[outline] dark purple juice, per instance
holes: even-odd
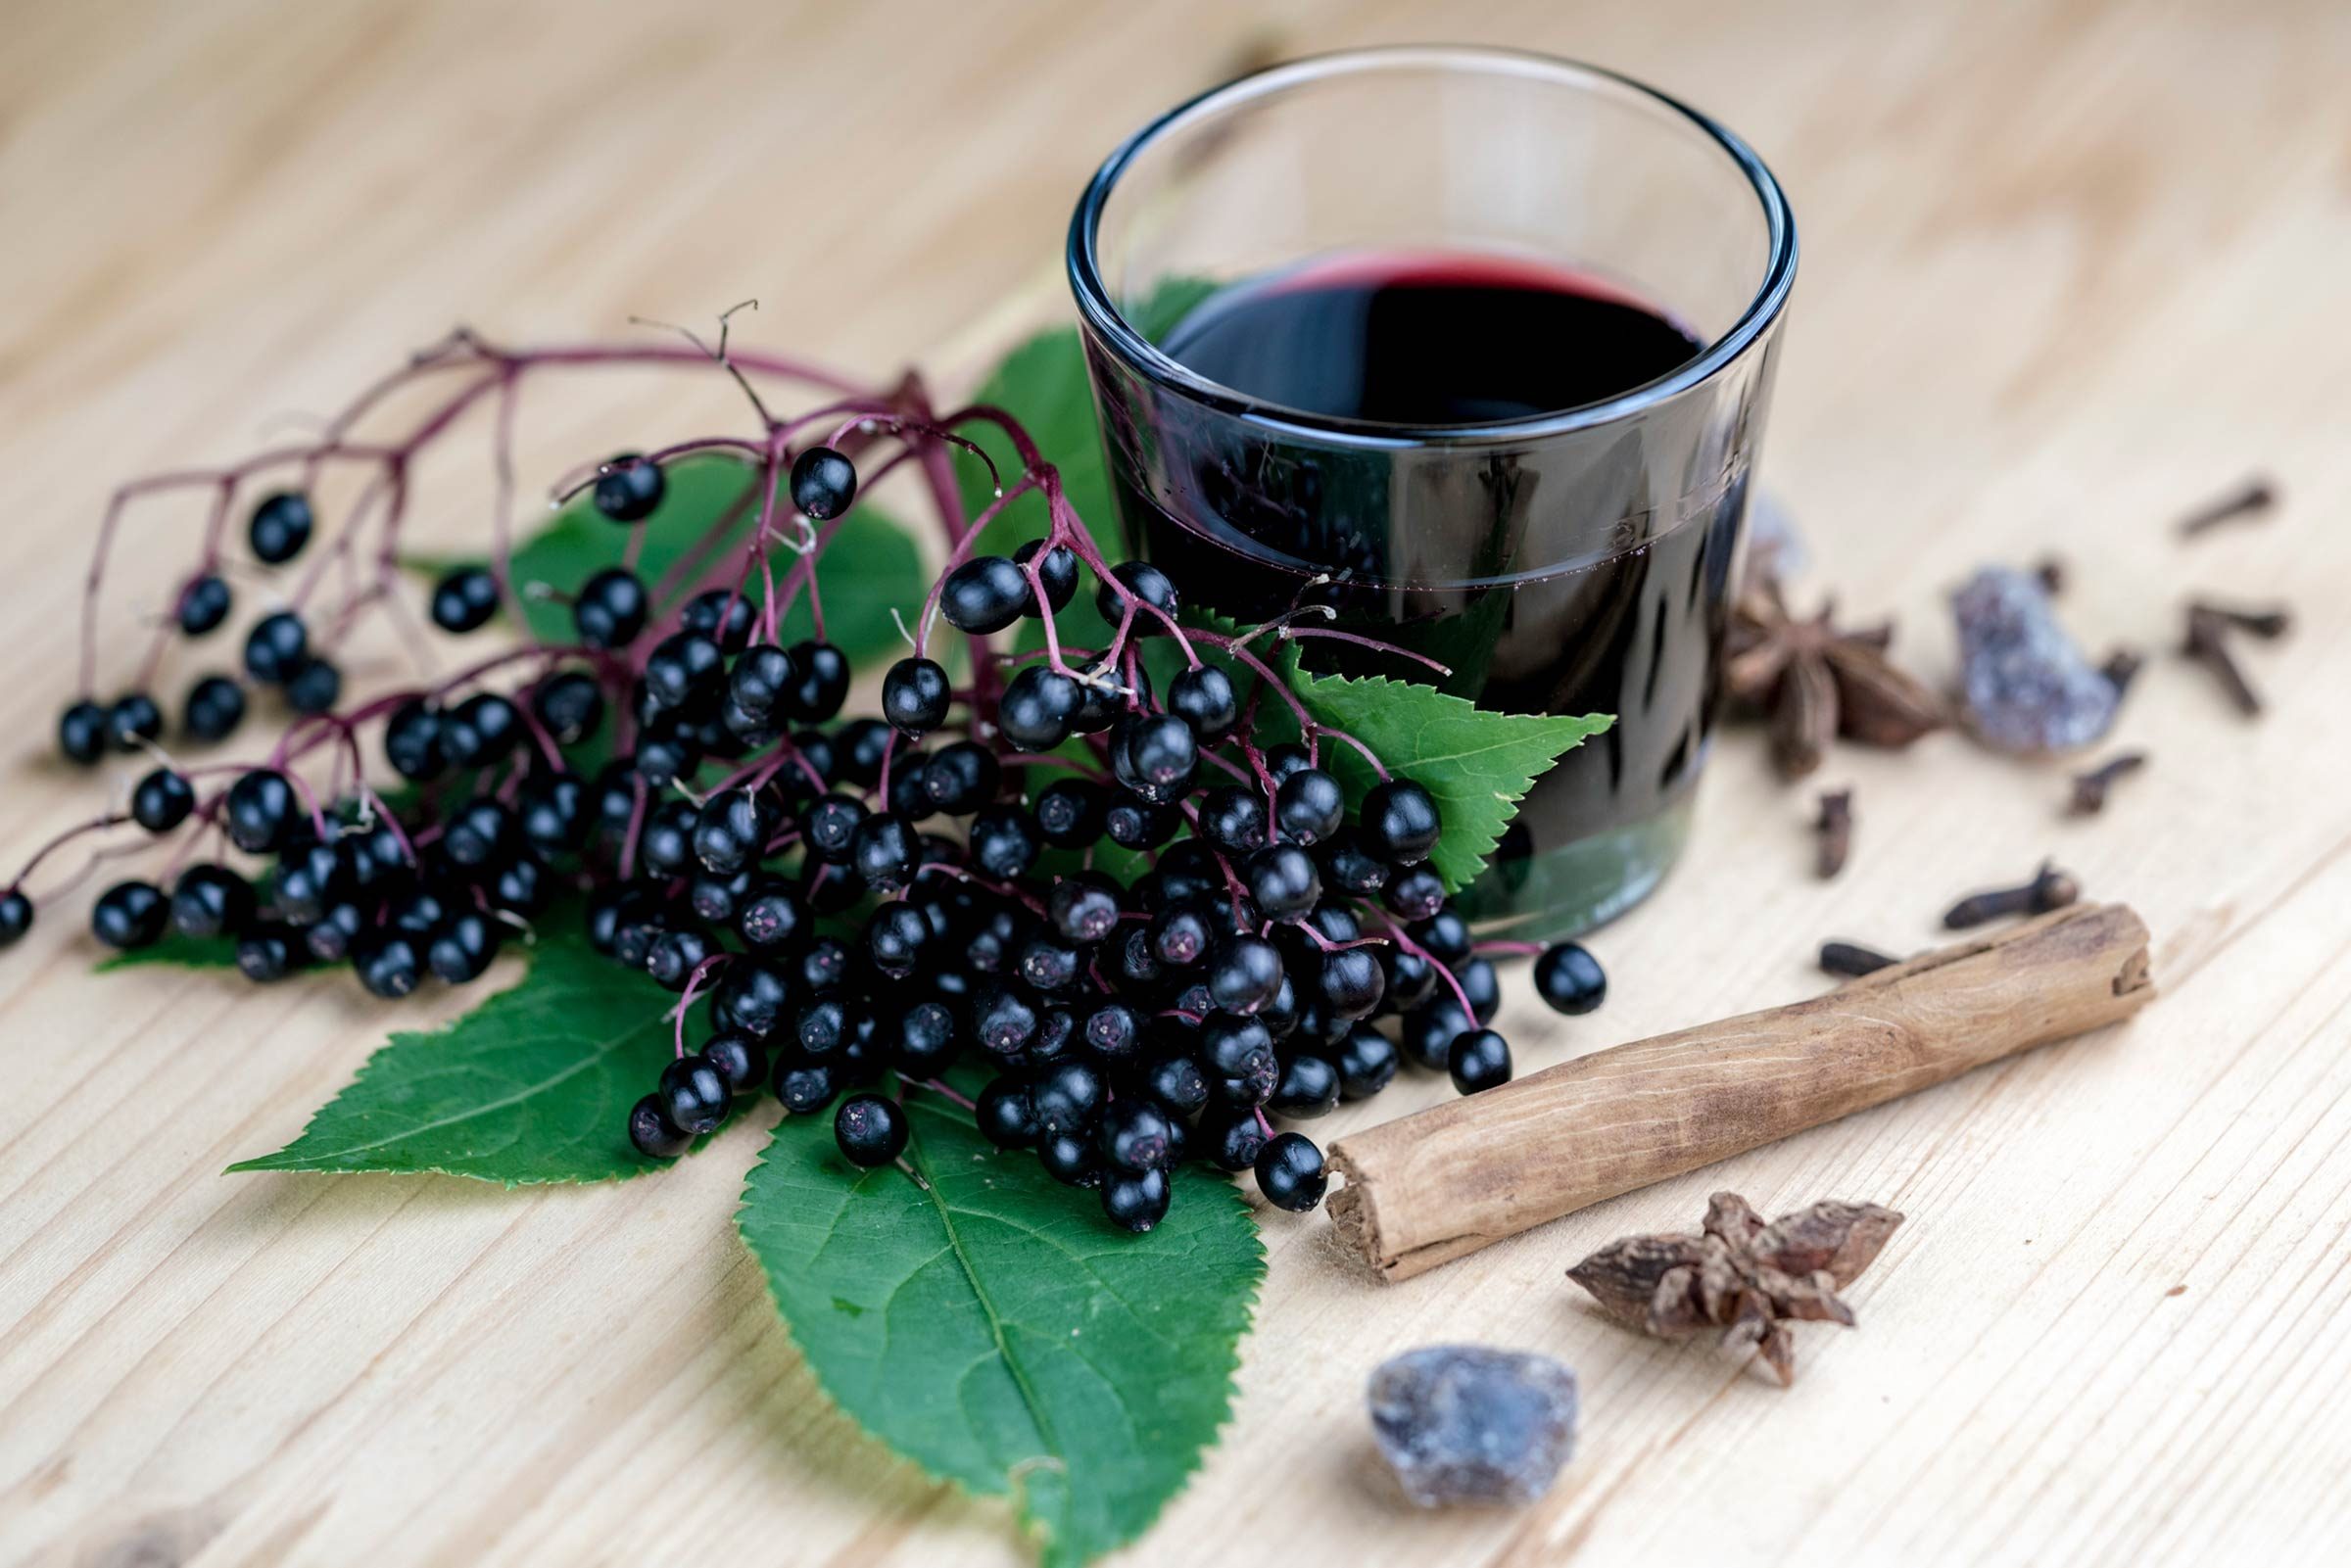
[[[1671,374],[1703,350],[1683,327],[1627,294],[1566,269],[1504,258],[1414,253],[1339,256],[1223,289],[1193,308],[1158,343],[1174,360],[1237,395],[1236,404],[1205,419],[1177,399],[1105,400],[1111,465],[1131,546],[1169,570],[1190,601],[1253,622],[1304,600],[1330,606],[1338,626],[1415,649],[1453,668],[1443,681],[1414,663],[1326,640],[1302,641],[1311,669],[1431,681],[1489,709],[1618,716],[1536,784],[1473,904],[1489,915],[1555,925],[1603,920],[1649,888],[1627,867],[1670,862],[1713,721],[1717,663],[1744,503],[1746,429],[1703,399],[1686,399],[1583,430],[1531,425],[1524,440],[1491,427],[1607,402]],[[1610,899],[1574,907],[1585,886],[1616,888]]]

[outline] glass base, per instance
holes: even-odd
[[[1498,863],[1456,897],[1455,904],[1479,936],[1550,941],[1575,936],[1612,921],[1648,897],[1678,859],[1689,835],[1696,790],[1685,790],[1680,798],[1647,821],[1595,834],[1535,856]]]

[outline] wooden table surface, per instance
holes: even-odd
[[[2115,738],[2154,757],[2098,821],[2061,819],[2065,766],[2017,764],[1943,735],[1901,757],[1840,751],[1820,780],[1858,789],[1855,863],[1831,885],[1808,876],[1810,791],[1771,784],[1751,734],[1718,748],[1689,862],[1653,902],[1596,939],[1614,980],[1607,1010],[1573,1024],[1511,1004],[1524,1065],[1808,993],[1819,936],[1924,946],[1946,899],[2051,854],[2154,927],[2161,999],[2127,1030],[2051,1049],[1581,1214],[1401,1286],[1351,1270],[1320,1217],[1270,1216],[1271,1273],[1225,1440],[1131,1558],[1139,1562],[2322,1562],[2351,1551],[2351,1339],[2336,1322],[2351,1277],[2351,11],[2332,0],[1900,4],[1284,3],[648,6],[15,2],[0,54],[0,620],[12,647],[0,695],[0,864],[88,808],[87,784],[43,760],[70,676],[71,598],[105,491],[135,471],[243,451],[276,415],[324,408],[458,318],[511,339],[601,335],[759,296],[747,340],[881,374],[911,357],[968,376],[1016,322],[1057,309],[1060,235],[1080,178],[1125,128],[1250,58],[1373,40],[1463,36],[1573,53],[1645,76],[1717,113],[1761,148],[1793,192],[1805,249],[1764,468],[1846,607],[1899,615],[1910,662],[1945,680],[1955,657],[1943,595],[1980,562],[2066,558],[2065,615],[2086,642],[2153,651]],[[281,1146],[382,1039],[383,1012],[341,983],[254,992],[216,975],[152,970],[98,981],[72,916],[0,961],[0,1561],[953,1564],[1024,1561],[1003,1510],[929,1483],[827,1412],[727,1218],[763,1132],[746,1124],[659,1180],[511,1193],[458,1179],[219,1174],[229,1161]],[[1687,1226],[1725,1185],[1771,1211],[1828,1196],[1884,1201],[1911,1217],[1854,1295],[1861,1328],[1803,1330],[1790,1392],[1707,1349],[1657,1347],[1598,1320],[1561,1270],[1617,1233]],[[1387,1353],[1460,1338],[1542,1350],[1577,1367],[1586,1399],[1580,1452],[1547,1498],[1518,1511],[1415,1515],[1371,1482],[1361,1388]],[[2292,638],[2249,656],[2272,710],[2248,723],[2169,649],[2190,592],[2295,604]],[[643,386],[538,412],[533,480],[624,432]],[[2181,546],[2168,520],[2255,467],[2277,475],[2286,502],[2270,520]],[[1377,1104],[1385,1117],[1443,1091],[1421,1079]]]

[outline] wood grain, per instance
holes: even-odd
[[[1348,1136],[1330,1148],[1330,1166],[1345,1182],[1327,1201],[1338,1233],[1384,1278],[1407,1279],[1586,1207],[1717,1163],[2042,1045],[2123,1022],[2153,998],[2146,926],[2121,905],[2077,905],[1923,953],[1818,996],[1593,1052]]]
[[[1504,1021],[1526,1067],[1779,1001],[1804,987],[1820,937],[1922,947],[1948,898],[2058,856],[2091,893],[2145,913],[2167,995],[2127,1032],[2024,1057],[1577,1214],[1402,1286],[1367,1283],[1319,1217],[1268,1216],[1271,1268],[1228,1437],[1132,1560],[1530,1565],[1549,1562],[2311,1563],[2351,1556],[2351,1341],[2334,1323],[2351,1270],[2351,443],[2344,260],[2351,240],[2351,12],[2333,0],[1921,0],[1914,4],[1378,0],[607,6],[16,0],[0,56],[0,618],[13,649],[0,695],[0,864],[89,809],[87,784],[41,760],[70,675],[63,628],[103,495],[129,472],[237,453],[274,417],[327,407],[457,318],[511,341],[603,334],[761,298],[746,340],[881,375],[918,356],[950,379],[1062,299],[1054,268],[1066,213],[1088,166],[1127,129],[1252,53],[1453,35],[1557,50],[1630,71],[1718,114],[1760,147],[1792,190],[1805,249],[1763,469],[1831,587],[1855,615],[1897,614],[1904,658],[1938,683],[1953,673],[1944,593],[1982,561],[2069,560],[2065,615],[2084,640],[2151,653],[2114,739],[2153,757],[2099,819],[2066,820],[2063,768],[2006,761],[1941,735],[1899,758],[1841,749],[1819,782],[1856,789],[1853,862],[1833,883],[1809,876],[1811,792],[1779,788],[1748,735],[1717,747],[1688,863],[1650,904],[1600,937],[1613,999],[1571,1024],[1514,999]],[[890,1462],[821,1405],[727,1219],[764,1128],[746,1123],[660,1181],[519,1194],[450,1180],[220,1175],[229,1161],[281,1146],[383,1036],[382,1011],[331,983],[252,994],[216,976],[156,971],[93,980],[89,943],[60,919],[0,961],[0,1065],[12,1106],[0,1180],[0,1562],[577,1564],[735,1560],[871,1568],[1024,1561],[1004,1515]],[[1598,1318],[1560,1271],[1614,1235],[1682,1226],[1722,1186],[1774,1213],[1829,1195],[1885,1202],[1911,1216],[1852,1295],[1864,1331],[1806,1328],[1793,1391],[1700,1348],[1650,1344]],[[1442,1338],[1547,1351],[1580,1371],[1586,1430],[1559,1486],[1525,1511],[1424,1516],[1398,1505],[1367,1468],[1362,1382],[1382,1355]],[[535,485],[575,459],[707,423],[708,407],[623,376],[530,410],[522,471]],[[2249,659],[2271,712],[2249,723],[2171,648],[2188,594],[2295,603],[2302,625]],[[2171,520],[2259,467],[2284,497],[2268,520],[2180,543]],[[449,476],[448,537],[478,526],[482,474]],[[1383,1118],[1451,1092],[1417,1078],[1379,1103]],[[198,524],[168,509],[141,517],[159,543]]]

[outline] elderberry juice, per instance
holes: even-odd
[[[1330,256],[1210,293],[1155,339],[1161,353],[1219,391],[1211,406],[1120,372],[1093,343],[1112,474],[1129,546],[1170,572],[1188,601],[1253,623],[1305,603],[1332,611],[1303,619],[1409,648],[1450,667],[1451,675],[1327,638],[1300,641],[1310,669],[1429,682],[1488,708],[1524,713],[1616,715],[1616,723],[1540,779],[1467,905],[1486,925],[1557,931],[1597,924],[1644,896],[1678,850],[1716,707],[1716,672],[1742,523],[1751,433],[1744,399],[1670,397],[1619,419],[1597,414],[1687,366],[1705,347],[1667,315],[1625,291],[1551,263],[1475,254],[1378,253]]]

